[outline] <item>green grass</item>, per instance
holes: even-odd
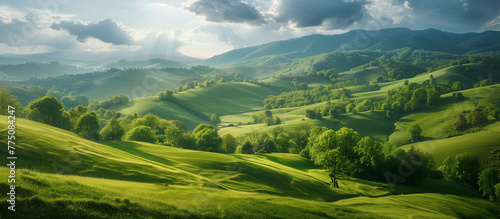
[[[445,158],[449,156],[453,156],[458,153],[467,152],[473,152],[478,154],[484,161],[489,162],[490,152],[495,149],[500,149],[498,143],[500,139],[499,131],[500,123],[495,121],[493,117],[489,117],[489,125],[484,126],[484,130],[474,133],[467,133],[463,135],[447,138],[446,137],[455,133],[451,125],[458,113],[469,110],[473,110],[474,106],[471,102],[467,100],[460,102],[453,101],[450,93],[442,96],[443,100],[441,105],[425,109],[408,115],[401,118],[395,125],[395,131],[389,136],[389,143],[397,146],[406,145],[402,148],[408,148],[413,145],[433,154],[435,159],[438,164]],[[484,107],[490,104],[496,104],[500,103],[500,87],[494,85],[490,86],[475,88],[461,91],[467,99],[473,97],[479,98],[479,107]],[[415,123],[423,129],[422,135],[425,141],[413,144],[409,140],[409,134],[406,128]]]
[[[80,93],[91,99],[104,100],[116,95],[123,94],[131,98],[136,98],[144,96],[148,94],[152,94],[154,95],[166,89],[173,89],[185,84],[181,83],[185,80],[193,81],[194,80],[198,80],[202,77],[196,74],[180,71],[165,71],[154,69],[130,69],[117,72],[112,75],[101,78],[93,82],[94,84]]]
[[[450,156],[454,156],[459,153],[470,152],[477,154],[485,164],[485,165],[491,163],[490,156],[491,158],[491,151],[500,149],[500,123],[498,122],[493,124],[486,126],[484,131],[457,136],[443,139],[431,140],[405,145],[401,148],[408,149],[412,146],[422,150],[422,151],[431,153],[438,166],[445,158]]]
[[[199,88],[186,91],[174,95],[177,103],[181,104],[188,108],[196,110],[208,116],[213,113],[216,113],[220,115],[246,112],[263,108],[262,101],[270,95],[278,95],[280,92],[269,87],[250,83],[237,82],[225,83],[212,85],[209,87]]]
[[[197,88],[174,94],[174,101],[159,101],[157,97],[145,97],[132,100],[128,105],[122,105],[113,109],[125,114],[131,114],[136,113],[142,116],[152,112],[161,118],[172,120],[179,120],[185,123],[188,127],[192,129],[199,123],[208,123],[211,114],[215,113],[221,115],[251,112],[262,109],[262,102],[270,95],[277,95],[283,90],[293,90],[292,86],[286,80],[274,78],[265,81],[271,85],[267,86],[257,84],[240,82],[234,82],[215,84],[208,87]]]
[[[307,106],[275,109],[271,110],[274,117],[279,117],[282,122],[281,127],[288,129],[296,125],[305,124],[312,125],[325,126],[329,128],[337,130],[343,127],[350,127],[364,136],[370,136],[379,141],[386,142],[394,129],[393,121],[387,119],[385,115],[385,111],[363,112],[354,114],[341,114],[334,118],[326,117],[320,120],[305,118],[305,111],[308,109],[314,109],[323,106],[325,102],[313,104]],[[276,126],[268,126],[265,124],[252,124],[248,125],[247,123],[251,121],[251,115],[256,115],[263,114],[264,110],[252,112],[222,116],[221,118],[222,122],[220,126],[220,133],[230,133],[236,135],[245,134],[255,130],[268,131]],[[331,101],[332,103],[338,102],[340,100]]]
[[[72,133],[32,121],[18,119],[16,132],[18,137],[16,153],[19,161],[17,168],[18,216],[26,218],[44,217],[49,215],[53,218],[92,217],[131,218],[202,217],[221,217],[266,218],[273,217],[296,218],[334,218],[399,217],[401,212],[422,217],[441,217],[445,214],[473,217],[480,215],[484,217],[495,217],[500,212],[495,204],[478,198],[477,193],[461,184],[439,180],[427,180],[419,186],[396,186],[396,191],[391,191],[387,184],[356,179],[340,179],[340,189],[333,189],[328,184],[329,178],[324,170],[318,169],[308,161],[295,154],[261,154],[253,155],[221,154],[187,150],[140,142],[114,141],[92,142],[81,138]],[[8,215],[6,197],[2,197],[2,215]],[[0,137],[5,139],[6,125],[2,124],[0,128]],[[0,177],[6,178],[8,173],[5,168],[1,168]],[[436,205],[425,203],[426,198],[440,204]],[[379,207],[392,209],[388,212],[381,212]],[[0,162],[7,163],[4,157],[0,157]],[[0,116],[1,120],[6,120],[6,116]],[[6,187],[6,183],[1,183],[1,187]],[[402,193],[416,195],[398,195]],[[475,203],[467,206],[466,202]]]
[[[381,67],[372,67],[368,68],[359,70],[343,72],[339,74],[340,77],[345,79],[348,80],[352,80],[355,78],[362,81],[369,83],[377,82],[377,78],[381,76],[384,80],[388,80],[387,72]]]
[[[208,123],[206,116],[200,117],[199,113],[191,111],[180,106],[176,102],[170,101],[162,101],[156,96],[151,97],[145,97],[132,100],[126,105],[120,105],[111,109],[124,114],[132,114],[136,113],[140,116],[143,116],[152,113],[164,119],[171,120],[177,120],[181,121],[190,129],[194,129],[198,124],[203,123]]]
[[[319,202],[252,192],[246,192],[191,186],[186,186],[122,181],[76,176],[65,176],[43,173],[27,170],[20,170],[18,177],[16,216],[24,218],[37,218],[41,217],[60,218],[88,217],[125,218],[166,218],[170,217],[179,218],[191,217],[266,218],[274,217],[295,218],[403,218],[409,216],[431,218],[462,217],[472,217],[493,218],[500,212],[496,204],[473,197],[427,193],[378,197],[361,197],[349,198],[334,202]],[[1,215],[8,217],[13,213],[6,210],[7,205],[6,198],[2,197]],[[2,167],[0,177],[7,178],[7,169]],[[6,188],[6,183],[0,183],[1,187]]]

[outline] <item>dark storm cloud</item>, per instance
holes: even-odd
[[[208,21],[216,22],[221,23],[246,23],[254,25],[258,25],[266,23],[262,15],[255,7],[243,2],[239,0],[199,0],[189,5],[185,8],[199,16],[203,16]]]
[[[486,23],[500,16],[500,1],[496,0],[442,0],[438,1],[434,0],[399,0],[401,4],[408,2],[408,6],[413,9],[414,15],[416,15],[415,22],[422,27],[434,27],[442,29],[449,29],[460,32],[469,31],[477,31]]]
[[[103,42],[110,43],[116,45],[131,45],[134,41],[130,34],[125,30],[117,23],[111,19],[107,19],[95,23],[85,24],[74,21],[61,21],[61,22],[52,24],[50,28],[57,30],[64,30],[72,35],[76,36],[78,41],[84,42],[90,37],[92,37],[100,40]]]
[[[365,5],[368,3],[364,1],[354,1],[332,0],[312,0],[308,1],[298,0],[278,0],[278,6],[275,10],[275,20],[278,22],[292,22],[298,27],[304,27],[323,26],[327,29],[342,29],[347,28],[359,21],[365,16]]]

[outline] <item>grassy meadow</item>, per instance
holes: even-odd
[[[386,184],[352,178],[340,180],[340,189],[331,188],[324,170],[318,169],[308,161],[297,155],[280,153],[252,155],[221,154],[188,150],[133,141],[104,141],[97,143],[83,139],[73,133],[35,122],[18,119],[19,142],[17,153],[24,158],[18,166],[18,195],[19,215],[25,218],[49,217],[54,218],[75,217],[115,218],[130,217],[138,218],[183,217],[221,217],[266,218],[270,217],[301,218],[350,218],[355,217],[382,218],[388,216],[405,218],[409,216],[431,218],[456,217],[493,217],[500,212],[497,205],[482,199],[472,188],[464,184],[430,179],[415,187],[399,185],[393,190]],[[7,215],[5,198],[1,198],[4,206],[2,215]],[[4,134],[7,126],[1,126],[0,133]],[[3,177],[7,177],[8,171],[1,171]],[[389,207],[389,211],[381,209],[380,205]]]

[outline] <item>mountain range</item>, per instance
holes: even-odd
[[[271,42],[266,44],[238,49],[233,50],[210,58],[204,61],[203,64],[214,66],[222,66],[235,65],[250,61],[250,60],[264,57],[279,56],[281,60],[290,60],[308,57],[324,53],[339,51],[370,50],[376,50],[389,51],[401,48],[408,48],[456,54],[473,54],[491,51],[500,51],[500,32],[496,31],[488,31],[480,33],[468,33],[460,34],[447,32],[434,29],[418,30],[412,30],[405,28],[393,28],[374,31],[353,30],[343,34],[333,35],[312,35],[281,41]]]

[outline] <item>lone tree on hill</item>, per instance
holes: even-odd
[[[214,114],[216,113],[213,113],[210,118],[211,123],[215,126],[221,122],[221,120],[219,116],[220,115]]]
[[[408,128],[408,132],[410,133],[410,139],[412,142],[416,142],[422,139],[421,132],[422,134],[422,130],[418,124],[413,124]]]

